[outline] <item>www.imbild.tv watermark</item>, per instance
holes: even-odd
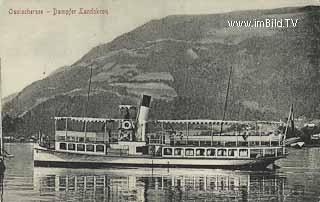
[[[227,26],[231,28],[231,27],[238,28],[281,28],[296,27],[298,23],[298,19],[272,19],[266,18],[268,19],[260,20],[256,19],[252,20],[228,20],[227,22]]]

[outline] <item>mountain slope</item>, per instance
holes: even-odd
[[[104,117],[117,117],[117,104],[137,104],[142,93],[147,93],[154,97],[152,108],[151,118],[206,118],[221,119],[226,92],[229,69],[233,67],[232,81],[227,115],[227,119],[277,119],[285,117],[291,103],[295,103],[297,114],[309,117],[320,117],[320,84],[319,57],[320,8],[312,6],[300,8],[285,8],[270,10],[245,11],[208,15],[169,16],[159,20],[153,20],[140,27],[117,38],[111,42],[95,47],[75,63],[66,67],[62,67],[46,78],[35,82],[24,89],[4,106],[4,111],[13,116],[21,116],[24,120],[24,125],[20,128],[27,133],[32,133],[42,128],[49,128],[53,116],[80,116],[84,115],[90,68],[92,68],[92,88],[87,116]],[[228,28],[226,20],[261,20],[266,19],[279,19],[283,18],[298,19],[297,27],[281,28]]]

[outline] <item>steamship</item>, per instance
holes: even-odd
[[[284,122],[260,121],[237,121],[215,120],[149,120],[148,116],[150,110],[151,96],[143,95],[139,106],[123,105],[118,106],[121,115],[120,119],[73,117],[55,117],[55,138],[53,142],[49,141],[45,138],[39,138],[46,141],[41,141],[34,146],[34,165],[41,167],[73,167],[96,168],[116,166],[137,167],[188,167],[246,169],[263,169],[270,165],[274,165],[274,161],[287,156],[285,145],[286,135],[279,130],[279,126],[285,126]]]

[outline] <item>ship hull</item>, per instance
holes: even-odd
[[[115,156],[97,155],[93,155],[70,153],[44,149],[34,148],[34,165],[41,167],[61,167],[84,168],[93,168],[116,167],[161,167],[170,168],[174,167],[193,168],[216,168],[239,169],[264,169],[275,162],[275,161],[281,157],[276,157],[252,159],[247,158],[239,159],[226,159],[221,158],[217,159],[197,158],[166,158],[162,157],[140,156]]]

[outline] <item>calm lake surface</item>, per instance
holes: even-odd
[[[165,202],[172,201],[176,202],[183,201],[224,201],[269,201],[283,201],[320,202],[320,148],[305,148],[300,150],[290,149],[288,158],[276,162],[280,168],[275,171],[256,172],[252,171],[238,171],[207,169],[151,169],[146,168],[74,169],[52,168],[41,168],[33,166],[32,144],[7,144],[5,149],[16,157],[6,161],[6,169],[2,185],[2,192],[0,201],[7,202],[42,202],[61,201],[76,202],[127,201]]]

